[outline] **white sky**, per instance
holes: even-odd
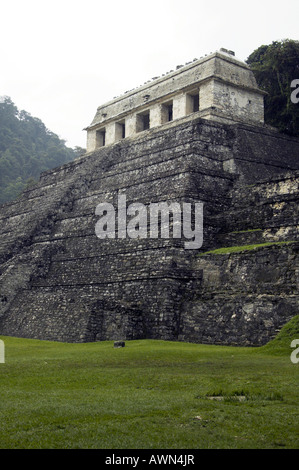
[[[174,69],[177,65],[186,63],[223,47],[235,51],[237,57],[244,61],[260,45],[283,39],[299,39],[299,0],[151,0],[147,2],[139,0],[53,0],[46,2],[42,0],[0,0],[0,95],[8,95],[19,109],[23,109],[42,120],[49,129],[67,141],[69,147],[86,146],[86,132],[82,129],[90,124],[98,106],[154,77]]]

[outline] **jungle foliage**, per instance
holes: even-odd
[[[299,137],[299,104],[292,101],[291,97],[297,91],[291,86],[294,81],[299,79],[299,41],[287,39],[280,41],[274,41],[269,45],[262,45],[249,56],[246,62],[250,66],[254,73],[259,87],[267,93],[265,100],[265,122],[282,132],[290,135]],[[299,97],[299,90],[297,94]]]
[[[15,199],[26,186],[34,184],[38,179],[41,172],[61,165],[74,159],[83,150],[78,148],[75,149],[69,148],[65,145],[65,141],[49,130],[46,127],[40,119],[33,117],[26,111],[19,111],[17,107],[8,96],[0,97],[0,204]]]

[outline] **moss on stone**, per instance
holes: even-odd
[[[218,255],[235,253],[254,250],[260,248],[266,247],[274,245],[283,245],[293,243],[295,243],[295,241],[285,241],[281,242],[269,242],[258,244],[247,245],[239,246],[225,247],[202,253],[199,254],[199,256],[202,256],[210,254],[214,254]]]

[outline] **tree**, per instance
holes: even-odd
[[[277,128],[282,132],[299,137],[299,104],[293,103],[291,99],[292,90],[291,85],[294,80],[299,78],[299,41],[287,39],[280,41],[274,41],[269,45],[262,45],[251,54],[246,61],[253,71],[259,87],[268,93],[265,99],[265,122],[268,124]]]
[[[41,172],[63,164],[77,157],[79,151],[66,147],[65,142],[47,128],[41,120],[32,116],[26,111],[19,111],[10,98],[6,96],[0,98],[0,204],[16,197],[23,189],[31,186],[34,181],[38,180],[39,176]]]

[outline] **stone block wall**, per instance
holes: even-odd
[[[181,120],[195,113],[197,117],[224,122],[242,121],[247,123],[264,124],[264,97],[265,93],[259,90],[253,73],[247,65],[234,57],[231,52],[221,50],[199,60],[195,60],[168,73],[160,78],[156,77],[151,81],[136,89],[127,92],[123,95],[99,107],[92,122],[87,128],[87,151],[91,152],[102,146],[111,145],[124,138],[132,137],[146,129],[164,125],[168,122]],[[172,110],[170,114],[165,110],[171,106]],[[144,119],[146,115],[146,126],[144,126]]]
[[[210,254],[199,256],[195,262],[195,269],[201,272],[201,282],[194,285],[190,299],[185,301],[182,311],[179,338],[183,340],[205,343],[236,345],[240,344],[249,346],[264,344],[274,337],[281,327],[294,316],[298,314],[299,260],[299,242],[268,246],[227,254]]]
[[[298,283],[295,272],[298,255],[296,244],[271,246],[257,251],[227,256],[199,255],[213,249],[233,244],[260,243],[267,241],[296,241],[298,221],[298,140],[288,138],[262,128],[224,124],[197,119],[143,132],[137,139],[125,139],[44,174],[36,186],[24,192],[19,199],[0,207],[0,334],[72,342],[149,338],[232,344],[262,344],[272,337],[274,331],[296,313],[295,305],[298,300]],[[135,201],[147,205],[153,202],[204,202],[204,242],[201,250],[184,250],[184,239],[117,239],[98,239],[95,234],[96,206],[102,202],[110,202],[116,207],[119,194],[126,194],[128,205]]]

